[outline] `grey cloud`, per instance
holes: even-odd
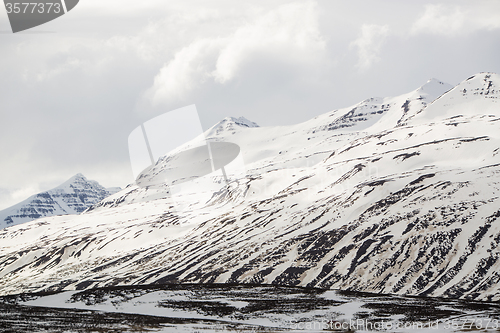
[[[500,47],[494,42],[500,39],[500,30],[491,24],[477,28],[478,21],[488,2],[478,1],[476,7],[461,7],[470,14],[460,31],[470,23],[471,31],[449,35],[412,32],[412,28],[426,13],[426,6],[416,2],[370,1],[352,2],[328,1],[308,2],[303,8],[316,8],[317,13],[308,14],[309,25],[294,24],[300,16],[271,14],[283,5],[297,6],[303,2],[280,1],[247,3],[231,1],[204,2],[196,1],[173,5],[151,0],[132,10],[124,6],[113,15],[112,7],[124,1],[100,2],[90,0],[80,3],[71,13],[42,28],[56,32],[49,34],[0,35],[0,48],[3,60],[0,64],[0,148],[2,171],[0,185],[8,193],[38,188],[42,190],[52,188],[78,172],[109,186],[124,186],[133,179],[128,158],[127,135],[139,124],[164,112],[190,104],[196,104],[205,129],[227,116],[243,116],[262,125],[281,125],[297,123],[334,109],[349,106],[369,97],[397,95],[415,89],[432,77],[454,84],[479,71],[500,71]],[[200,60],[188,79],[192,84],[177,98],[164,98],[155,105],[150,99],[155,80],[182,50],[202,41],[221,42],[211,51],[205,47],[193,48],[193,57]],[[349,46],[359,38],[363,26],[388,27],[383,42],[375,48],[375,58],[365,70],[358,72],[359,48]],[[295,41],[264,40],[265,32],[257,31],[267,24],[286,37],[286,32],[313,27],[304,37],[304,48]],[[233,52],[236,65],[217,72],[217,59],[225,52]],[[444,1],[444,6],[465,6],[466,2]],[[238,29],[243,29],[242,37],[235,36]],[[173,82],[187,79],[181,74]]]

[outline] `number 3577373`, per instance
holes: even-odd
[[[23,2],[19,3],[5,3],[6,9],[8,14],[14,13],[18,14],[19,13],[29,13],[33,14],[38,13],[42,14],[45,13],[53,13],[57,14],[61,13],[62,9],[60,3],[43,2],[39,3],[32,3]]]

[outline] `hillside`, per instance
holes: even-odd
[[[412,92],[398,97],[368,99],[352,107],[333,111],[301,124],[271,128],[238,126],[230,130],[212,131],[209,140],[234,142],[240,146],[247,176],[231,178],[228,185],[221,181],[221,174],[213,174],[182,185],[170,197],[157,188],[130,186],[104,200],[83,214],[40,219],[0,231],[0,294],[41,291],[82,289],[118,285],[137,285],[163,283],[249,283],[315,287],[383,293],[445,297],[496,301],[500,300],[500,211],[498,207],[500,131],[499,75],[482,72],[452,88],[435,80]],[[167,157],[159,160],[153,171],[169,168]]]

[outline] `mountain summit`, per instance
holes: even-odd
[[[236,118],[234,117],[226,117],[218,123],[213,126],[208,130],[206,131],[205,135],[207,138],[225,133],[234,133],[239,130],[243,128],[251,128],[260,127],[256,123],[249,120],[243,117]]]
[[[83,174],[79,173],[54,189],[36,194],[21,202],[15,205],[0,211],[0,229],[10,226],[34,220],[43,217],[47,217],[56,215],[77,214],[81,213],[106,197],[121,190],[120,188],[107,189],[103,187],[97,182],[92,180],[88,180]]]
[[[414,124],[424,124],[433,121],[443,120],[447,118],[455,117],[457,121],[462,121],[482,115],[499,115],[498,105],[500,96],[500,75],[493,73],[480,73],[470,77],[456,86],[440,98],[436,99],[429,107],[424,110],[420,110],[409,123]]]

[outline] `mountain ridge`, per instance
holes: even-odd
[[[456,89],[445,93],[419,110],[422,94],[409,101],[410,110],[419,115],[399,124],[408,94],[396,97],[385,112],[372,114],[371,106],[388,104],[384,99],[365,102],[364,116],[343,119],[348,127],[328,129],[357,106],[322,115],[298,125],[267,128],[242,129],[235,132],[220,132],[211,139],[238,143],[242,151],[248,176],[230,180],[229,184],[220,183],[219,189],[205,197],[200,194],[194,180],[192,188],[177,192],[177,197],[162,196],[160,190],[132,185],[102,201],[81,215],[46,218],[0,231],[0,294],[41,291],[76,290],[108,286],[171,283],[242,283],[313,287],[392,294],[447,297],[486,301],[500,301],[500,230],[499,191],[500,107],[487,95],[488,110],[481,108],[485,99],[480,89],[463,109],[450,102],[455,100]],[[500,85],[500,78],[482,73],[467,81],[470,86],[482,86],[484,79],[491,79],[493,87]],[[432,107],[437,118],[427,121],[422,115]],[[465,110],[470,112],[469,116],[454,118]],[[374,126],[381,122],[385,124],[381,129]],[[183,210],[174,209],[181,202]]]
[[[438,120],[443,120],[450,117],[457,116],[457,118],[464,118],[477,115],[477,111],[487,114],[489,110],[496,111],[498,107],[498,100],[500,96],[500,74],[485,72],[470,77],[456,86],[448,92],[444,98],[437,98],[426,110],[415,115],[411,122],[417,124],[427,123],[429,119]],[[446,110],[447,112],[442,113],[437,110]]]

